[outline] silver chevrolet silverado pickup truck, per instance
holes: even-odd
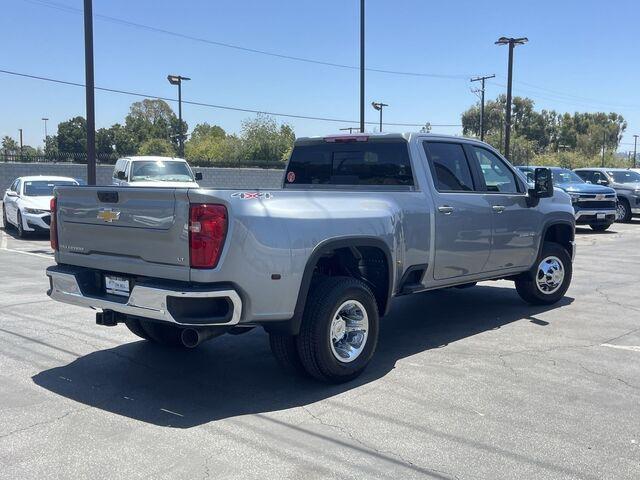
[[[297,139],[280,190],[235,190],[116,187],[58,187],[52,203],[51,239],[57,265],[47,268],[52,299],[95,309],[97,324],[112,326],[123,322],[134,334],[157,344],[189,348],[222,333],[241,333],[259,325],[269,333],[272,352],[283,367],[329,382],[346,382],[360,374],[374,355],[378,338],[379,318],[387,312],[393,297],[436,289],[470,285],[489,279],[512,279],[521,298],[532,304],[553,304],[564,295],[571,282],[575,223],[569,195],[553,188],[550,170],[538,168],[531,188],[524,177],[489,145],[467,138],[412,133],[408,134],[365,134]]]

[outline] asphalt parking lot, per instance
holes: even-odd
[[[607,479],[638,479],[640,470],[640,221],[597,234],[580,228],[573,283],[564,301],[551,308],[534,308],[522,303],[510,282],[488,282],[466,290],[453,289],[398,299],[382,325],[378,352],[367,372],[353,383],[333,387],[282,374],[272,358],[264,331],[218,338],[193,351],[167,351],[140,340],[123,327],[96,327],[92,311],[49,301],[44,268],[54,262],[46,238],[18,239],[0,229],[0,477],[10,479],[81,478],[310,478]]]

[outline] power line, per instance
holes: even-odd
[[[358,124],[359,120],[349,120],[326,117],[303,115],[242,108],[195,101],[183,100],[182,103],[203,107],[258,114],[265,114],[280,117],[324,121],[338,123],[347,123]],[[0,73],[65,85],[80,87],[86,87],[81,83],[68,81],[41,76],[0,69]],[[95,89],[101,91],[139,97],[143,98],[158,99],[170,102],[178,102],[173,98],[117,89],[96,86]],[[395,126],[418,127],[424,126],[424,123],[386,123],[389,125]],[[431,126],[438,127],[459,127],[463,125],[459,124],[433,124],[432,122]],[[377,125],[377,122],[373,122],[369,121],[364,123],[371,125]]]
[[[162,28],[144,24],[106,15],[94,13],[94,17],[104,21],[118,24],[184,39],[211,45],[284,59],[327,66],[344,69],[359,70],[359,66],[338,63],[296,56],[252,48],[224,42],[216,41],[179,32],[169,30]],[[445,74],[418,72],[400,71],[368,67],[367,71],[386,74],[420,77],[425,77],[447,79],[465,79],[470,76],[467,74]],[[82,10],[77,8],[62,4],[45,0],[22,0],[28,3],[35,4],[71,13],[81,14]]]
[[[229,43],[211,40],[144,24],[138,23],[115,17],[101,14],[94,14],[94,17],[104,21],[184,39],[216,46],[289,60],[351,70],[358,70],[359,66],[338,63],[262,50]],[[367,71],[386,74],[417,77],[448,79],[466,79],[472,75],[465,74],[443,74],[383,69],[379,68],[366,68]],[[542,87],[523,81],[517,81],[516,84],[523,85],[557,96],[575,100],[591,102],[621,108],[640,108],[640,106],[602,102],[591,98],[578,96]],[[82,14],[82,10],[71,6],[47,0],[23,0],[24,2],[59,10],[69,13]],[[594,107],[592,105],[548,98],[562,103],[581,106]],[[505,86],[496,83],[492,83],[497,86]],[[545,97],[533,91],[543,99]]]

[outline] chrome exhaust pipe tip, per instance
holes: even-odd
[[[197,329],[191,328],[187,328],[182,331],[181,336],[181,341],[184,346],[188,348],[194,348],[198,346],[204,340]]]

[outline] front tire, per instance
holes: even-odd
[[[607,230],[612,224],[606,224],[596,223],[592,223],[594,224],[590,224],[591,229],[597,232],[602,232]]]
[[[627,223],[631,221],[632,217],[632,212],[629,203],[626,199],[622,198],[618,200],[616,211],[616,221],[618,222]]]
[[[24,238],[26,235],[26,231],[25,233],[24,228],[22,216],[20,211],[18,211],[17,214],[17,236],[20,238]]]
[[[379,326],[379,315],[375,298],[367,284],[360,280],[349,277],[328,277],[318,282],[309,293],[300,331],[296,341],[298,353],[302,364],[307,373],[318,380],[331,383],[343,383],[354,379],[362,373],[373,356],[377,345]]]
[[[3,224],[3,228],[6,232],[10,227],[10,225],[9,223],[6,215],[6,211],[4,206],[3,204],[2,215]]]
[[[551,242],[545,242],[541,252],[533,268],[530,272],[521,275],[515,282],[516,289],[521,298],[528,303],[535,305],[550,305],[555,303],[563,297],[570,285],[572,276],[572,263],[570,255],[562,245]]]

